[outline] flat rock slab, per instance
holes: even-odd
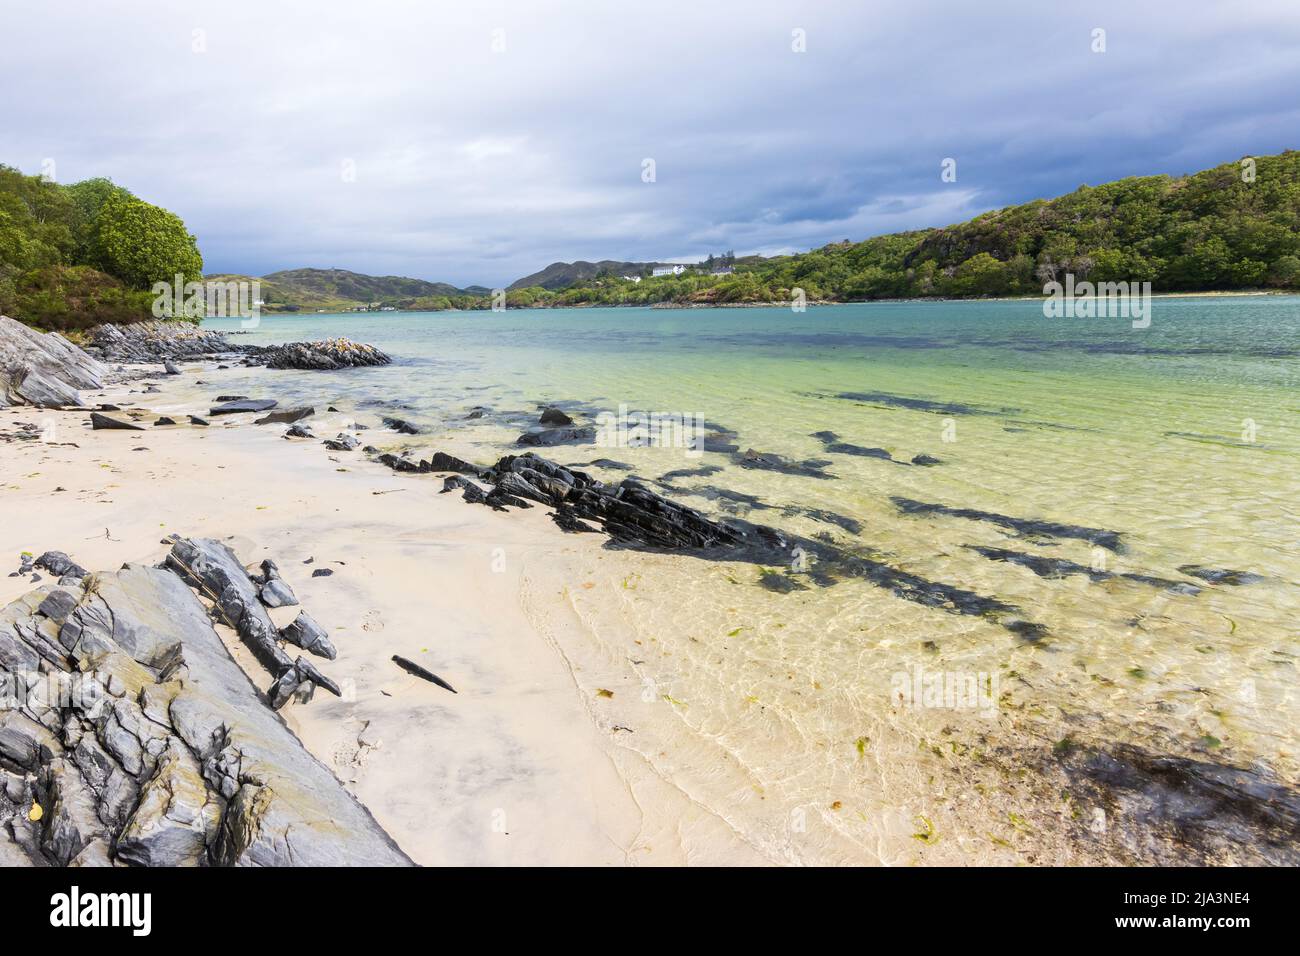
[[[284,409],[272,412],[255,420],[253,424],[292,424],[313,415],[315,409],[311,407],[295,407],[297,408]]]
[[[242,413],[260,412],[275,408],[279,403],[274,400],[257,400],[248,399],[227,402],[210,408],[209,415],[214,416]]]

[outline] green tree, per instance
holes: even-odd
[[[194,236],[187,232],[181,219],[172,213],[129,195],[112,194],[105,199],[94,222],[89,253],[92,262],[105,272],[122,280],[130,288],[144,289],[159,281],[171,283],[180,274],[185,282],[201,280],[203,263]]]

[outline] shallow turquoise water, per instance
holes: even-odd
[[[868,782],[852,744],[874,725],[876,746],[902,756],[926,735],[927,714],[900,718],[890,699],[890,677],[915,665],[994,674],[1031,700],[998,718],[1005,737],[1059,738],[1086,716],[1095,733],[1193,749],[1211,740],[1218,756],[1295,775],[1300,554],[1300,297],[1156,298],[1150,329],[1133,329],[1127,319],[1046,319],[1038,302],[889,303],[789,309],[588,309],[460,313],[269,316],[239,342],[265,343],[340,336],[373,343],[398,358],[391,367],[336,373],[276,373],[272,380],[233,370],[222,388],[273,386],[282,402],[332,403],[374,427],[384,412],[417,421],[428,430],[411,447],[448,450],[487,464],[508,451],[543,403],[568,401],[579,419],[626,404],[631,410],[695,414],[734,433],[737,447],[822,463],[823,478],[743,469],[724,452],[689,458],[681,448],[564,446],[546,454],[566,464],[614,458],[651,483],[669,471],[714,466],[714,474],[672,477],[668,493],[713,514],[731,514],[827,540],[913,574],[1009,602],[1050,636],[1026,643],[996,621],[921,605],[859,579],[777,595],[759,586],[756,569],[636,554],[589,565],[583,574],[618,589],[616,600],[600,587],[573,597],[575,611],[611,653],[634,644],[638,673],[690,707],[679,715],[703,740],[729,739],[729,753],[789,804],[823,799],[829,781],[853,780],[883,808],[919,782],[878,769]],[[1022,534],[1003,525],[953,516],[902,514],[893,497],[1118,532],[1124,545],[1115,552],[1072,538]],[[1109,573],[1147,575],[1198,586],[1200,594],[1179,593],[1128,578],[1045,576],[972,548],[1059,559]],[[1208,585],[1180,570],[1190,564],[1247,571],[1261,579],[1243,586]],[[845,443],[888,450],[893,461],[830,451],[814,434],[825,430]],[[376,429],[366,439],[391,446],[408,440]],[[835,824],[860,845],[883,838]],[[907,464],[919,453],[941,460],[933,468]],[[464,419],[473,405],[490,409],[483,419]],[[718,497],[717,488],[748,496],[744,501]],[[628,472],[591,469],[611,481]]]

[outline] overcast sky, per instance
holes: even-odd
[[[671,2],[419,2],[99,0],[85,3],[0,1],[0,161],[38,174],[47,160],[62,183],[103,175],[180,214],[198,238],[207,271],[257,274],[309,265],[498,287],[558,259],[694,260],[712,252],[787,252],[901,229],[948,224],[985,210],[1127,175],[1183,172],[1300,145],[1300,6],[1297,0],[1193,0],[908,2]],[[956,159],[957,182],[941,182],[941,162]],[[1093,53],[1096,28],[1105,29],[1105,53]],[[654,182],[642,181],[645,159],[654,159]]]

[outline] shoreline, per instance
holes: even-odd
[[[645,309],[668,310],[773,308],[790,309],[790,302],[686,303],[666,301],[647,303],[583,303],[543,306],[507,307],[507,311],[546,311],[572,309]],[[819,300],[806,302],[807,307],[823,307],[857,305],[925,303],[941,303],[1047,301],[1051,297],[1042,295],[960,297],[956,298],[934,297],[892,298],[835,301]],[[449,313],[464,314],[494,311],[490,309],[463,309],[451,308],[436,310],[394,309],[391,313],[380,310],[351,311],[263,310],[264,317],[292,317],[408,314],[412,315]],[[1275,290],[1248,290],[1150,293],[1152,299],[1211,298],[1248,298],[1298,296],[1300,291],[1279,289]],[[206,321],[220,316],[205,316]]]

